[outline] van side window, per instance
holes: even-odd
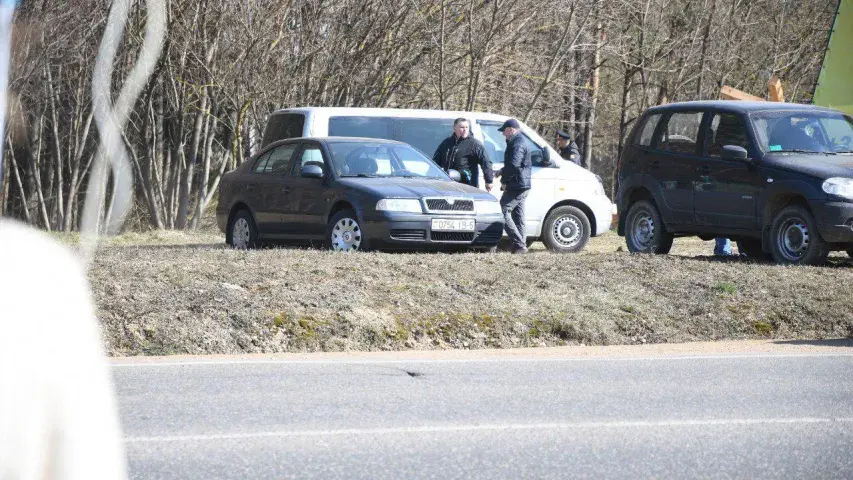
[[[489,123],[479,122],[483,133],[483,141],[486,152],[490,159],[494,163],[503,163],[504,159],[504,153],[506,149],[506,141],[502,133],[498,129],[502,125],[499,123]]]
[[[331,116],[329,120],[329,124],[328,131],[330,136],[357,137],[393,140],[392,119],[380,117]]]
[[[506,150],[506,140],[502,133],[497,129],[502,125],[501,123],[481,122],[480,125],[483,132],[484,140],[484,146],[487,154],[493,163],[504,163],[504,154]],[[544,167],[551,166],[543,164],[543,159],[542,148],[532,141],[527,135],[522,132],[521,135],[530,150],[531,156],[532,166],[537,167]]]
[[[654,133],[662,115],[660,114],[649,115],[645,121],[640,135],[636,137],[635,145],[642,147],[650,147]]]
[[[453,119],[428,119],[406,118],[397,118],[395,121],[396,140],[406,143],[413,146],[430,158],[432,158],[441,142],[446,138],[453,134]]]
[[[723,114],[715,114],[708,130],[707,135],[708,155],[712,157],[721,157],[722,147],[728,145],[733,145],[742,147],[749,150],[749,144],[746,133],[745,124],[743,120],[739,115],[725,113]]]
[[[303,136],[305,118],[304,115],[297,113],[282,113],[271,116],[268,122],[263,136],[261,148],[276,141],[293,138],[298,138]]]
[[[681,154],[696,154],[699,130],[703,116],[703,112],[676,112],[669,117],[666,128],[662,129],[660,139],[656,143],[658,149]]]

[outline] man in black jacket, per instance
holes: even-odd
[[[466,118],[457,118],[454,122],[454,134],[442,141],[433,156],[433,161],[446,171],[454,169],[460,172],[461,177],[460,182],[479,188],[479,175],[478,166],[482,168],[487,191],[491,191],[493,180],[492,164],[486,153],[482,143],[470,135],[470,124]]]
[[[581,158],[577,144],[572,140],[570,135],[562,130],[557,130],[557,143],[561,157],[578,165],[581,165]]]
[[[525,201],[531,187],[532,164],[530,151],[520,131],[520,125],[516,119],[508,119],[499,129],[507,140],[507,148],[504,154],[504,167],[496,173],[501,179],[503,194],[500,201],[504,215],[505,229],[512,244],[512,253],[527,253],[525,226]]]

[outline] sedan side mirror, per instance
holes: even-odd
[[[449,175],[452,180],[457,181],[457,182],[461,180],[461,176],[460,172],[454,169],[450,169],[448,172]]]
[[[324,173],[322,167],[315,165],[306,165],[302,167],[301,174],[302,177],[311,178],[318,178],[322,179],[324,177]]]
[[[732,145],[725,145],[722,148],[721,158],[725,160],[731,160],[738,161],[749,162],[748,153],[743,147]]]

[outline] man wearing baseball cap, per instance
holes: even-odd
[[[495,174],[501,178],[503,194],[500,201],[504,217],[506,232],[512,244],[512,253],[527,253],[525,226],[525,201],[531,187],[532,164],[530,151],[520,130],[520,123],[516,120],[510,117],[499,129],[507,140],[507,148],[504,154],[504,167]]]

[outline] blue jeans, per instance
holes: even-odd
[[[714,255],[721,256],[728,256],[732,255],[731,248],[731,243],[729,239],[724,237],[716,237],[715,242]],[[740,242],[736,242],[737,244],[739,254],[744,254],[743,248]]]

